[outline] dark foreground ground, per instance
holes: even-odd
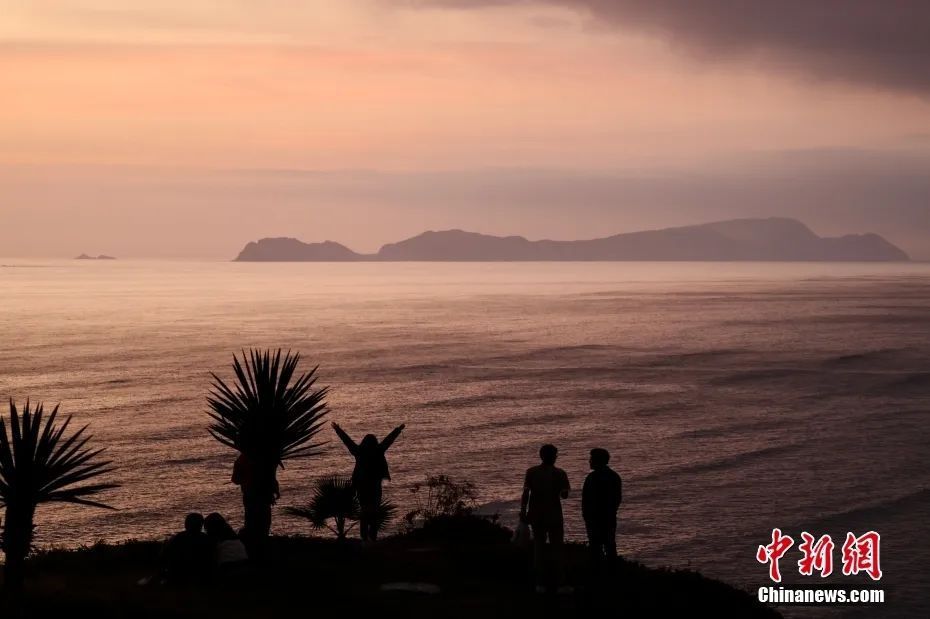
[[[573,594],[535,594],[531,588],[528,553],[507,543],[439,545],[402,535],[368,546],[310,538],[274,538],[272,558],[262,569],[255,568],[197,588],[136,584],[157,570],[160,545],[154,542],[134,542],[118,545],[102,545],[71,551],[50,551],[32,560],[23,607],[15,610],[6,599],[0,615],[6,617],[225,617],[270,617],[294,614],[336,613],[343,618],[372,612],[388,617],[431,617],[485,619],[489,617],[574,616],[609,617],[697,616],[779,617],[777,613],[757,603],[752,596],[693,572],[649,569],[637,563],[621,560],[614,571],[593,582],[587,572],[584,546],[571,544],[566,547],[567,578],[574,587]],[[439,593],[382,592],[382,584],[399,582],[427,583],[439,586]]]

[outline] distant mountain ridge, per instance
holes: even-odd
[[[738,219],[688,226],[619,234],[602,238],[575,241],[531,240],[518,236],[500,237],[458,230],[430,231],[402,241],[385,245],[375,254],[359,254],[341,244],[330,241],[319,243],[305,243],[293,238],[267,238],[248,243],[235,261],[516,261],[908,261],[906,253],[875,233],[846,235],[839,237],[820,237],[799,221],[786,218]]]
[[[280,237],[278,238],[267,238],[248,243],[236,259],[236,261],[281,261],[285,262],[304,261],[345,261],[364,260],[365,256],[356,253],[343,245],[330,241],[319,243],[305,243],[293,238]]]

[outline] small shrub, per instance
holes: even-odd
[[[477,506],[477,494],[476,487],[470,481],[457,481],[446,475],[432,475],[427,477],[425,481],[416,483],[411,486],[411,492],[414,496],[417,507],[404,517],[409,526],[414,527],[417,522],[424,522],[439,516],[451,516],[472,513]]]
[[[408,536],[419,541],[471,544],[477,544],[508,542],[512,532],[498,523],[498,515],[481,515],[476,513],[478,494],[474,484],[466,480],[458,481],[446,475],[430,475],[425,481],[414,484],[411,488],[417,507],[404,516]]]
[[[332,476],[317,481],[313,496],[307,505],[299,507],[289,507],[285,510],[291,514],[308,520],[315,529],[329,529],[341,540],[345,539],[348,532],[352,530],[359,523],[361,508],[350,478]],[[396,508],[388,501],[382,500],[375,522],[376,531],[381,532],[396,513]]]

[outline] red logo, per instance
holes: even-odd
[[[766,546],[759,545],[756,557],[759,562],[764,564],[769,563],[770,578],[775,582],[781,582],[781,575],[779,567],[779,561],[782,557],[794,544],[794,540],[789,536],[783,536],[780,529],[776,528],[772,530],[772,540],[770,544]]]
[[[882,576],[879,553],[880,541],[880,535],[874,531],[870,531],[857,538],[852,532],[847,533],[846,540],[842,548],[843,565],[842,569],[843,575],[855,575],[862,571],[866,572],[872,580],[879,580]]]
[[[849,576],[863,572],[876,581],[881,579],[882,573],[880,566],[880,534],[874,531],[870,531],[858,537],[853,532],[848,532],[842,548],[842,575]],[[797,546],[802,556],[797,562],[799,574],[810,577],[816,571],[824,578],[832,574],[834,569],[833,556],[835,545],[830,535],[826,534],[818,538],[805,530],[801,535],[801,543]],[[769,565],[769,578],[775,582],[781,582],[782,578],[779,561],[794,546],[794,540],[791,536],[783,534],[781,529],[774,527],[770,544],[758,546],[756,558],[760,563]]]
[[[821,577],[828,577],[833,571],[833,554],[834,544],[830,535],[824,535],[815,541],[814,536],[807,532],[801,532],[802,542],[798,547],[804,556],[798,562],[800,574],[808,576],[812,575],[815,570],[820,572]]]

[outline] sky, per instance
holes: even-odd
[[[250,239],[290,235],[308,241],[337,240],[361,252],[431,229],[461,228],[485,233],[568,239],[745,216],[798,217],[822,235],[877,231],[918,259],[930,259],[930,22],[930,4],[922,0],[537,0],[133,0],[0,0],[0,257],[68,257],[83,252],[132,257],[229,259]]]

